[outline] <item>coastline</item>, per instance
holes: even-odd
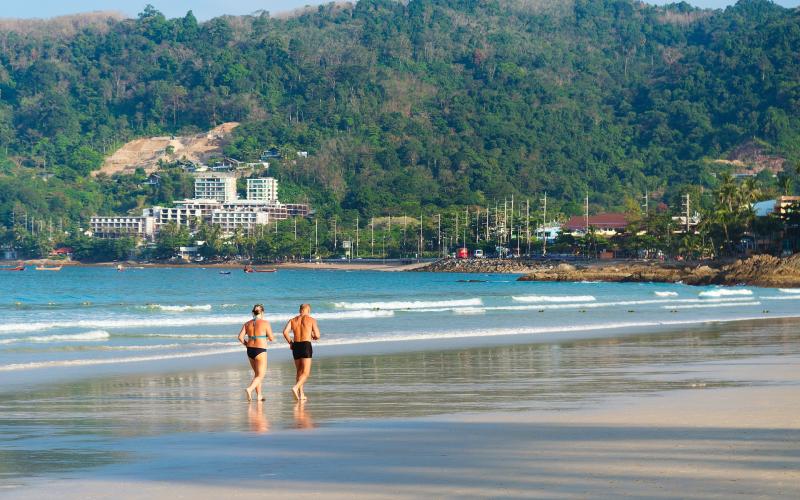
[[[230,270],[240,270],[246,266],[258,268],[283,269],[340,270],[381,271],[411,271],[430,264],[430,262],[408,262],[408,260],[389,260],[346,261],[336,262],[329,261],[309,262],[288,262],[257,264],[244,262],[204,263],[193,262],[179,263],[142,263],[134,261],[104,262],[93,263],[48,259],[26,259],[24,260],[0,261],[0,266],[14,266],[21,262],[26,266],[46,266],[114,268],[120,265],[126,268],[164,268],[177,269],[204,268]]]

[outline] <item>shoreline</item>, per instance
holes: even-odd
[[[313,262],[288,262],[257,264],[241,262],[207,263],[198,262],[176,263],[141,263],[133,261],[105,262],[91,263],[87,262],[46,259],[28,259],[26,260],[0,261],[0,266],[14,266],[21,262],[26,266],[31,267],[40,265],[52,266],[98,268],[114,268],[121,265],[126,269],[150,268],[179,269],[189,269],[202,268],[229,270],[240,270],[247,266],[255,268],[284,269],[337,270],[380,271],[394,272],[411,271],[431,264],[427,261],[408,263],[408,259],[399,259],[346,261],[336,262],[327,261]]]

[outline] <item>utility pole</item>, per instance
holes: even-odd
[[[688,236],[690,229],[690,195],[688,192],[684,197],[685,219],[685,227],[686,233]]]
[[[437,238],[437,242],[438,248],[439,248],[440,258],[443,256],[443,252],[441,234],[441,214],[437,214],[437,234],[438,234]]]
[[[490,238],[489,235],[489,230],[490,220],[489,222],[490,214],[490,207],[487,203],[486,222],[486,228],[485,239],[488,243]]]
[[[315,216],[315,256],[319,257],[318,256],[318,220]]]
[[[512,193],[510,208],[510,217],[509,224],[508,224],[511,231],[510,234],[513,239],[513,234],[514,212],[514,196]],[[517,235],[517,240],[519,237],[519,235]]]
[[[459,217],[458,213],[456,213],[455,218],[455,232],[454,230],[456,246],[457,248],[459,244],[459,237],[458,239],[459,233]]]
[[[371,217],[370,222],[371,240],[371,257],[374,258],[374,217]]]
[[[356,258],[360,257],[359,256],[359,218],[357,215],[356,222]]]
[[[333,249],[335,253],[337,246],[337,220],[335,216],[333,219],[333,226],[334,242]]]
[[[418,261],[422,258],[423,242],[423,214],[424,213],[420,212],[420,232],[419,236],[418,253]]]
[[[589,225],[589,199],[588,190],[585,199],[585,230],[587,235],[588,235]]]
[[[467,245],[467,230],[469,223],[469,212],[467,207],[465,210],[465,217],[463,227],[463,245],[465,249]]]
[[[546,254],[547,232],[547,224],[546,220],[547,208],[547,193],[545,192],[542,200],[543,206],[542,204],[543,212],[543,233],[542,231],[543,238],[542,253],[544,257]]]
[[[479,244],[480,240],[480,220],[479,222],[480,214],[480,208],[479,206],[476,210],[476,227],[475,240],[476,246]]]
[[[526,237],[527,241],[526,250],[527,255],[530,257],[531,249],[530,226],[529,199],[526,199],[526,215],[525,219],[526,223]]]

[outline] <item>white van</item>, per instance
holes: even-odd
[[[475,249],[473,253],[474,258],[484,258],[484,254],[483,250],[479,249]]]

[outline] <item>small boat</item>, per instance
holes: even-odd
[[[25,265],[21,262],[15,267],[2,267],[1,266],[0,271],[24,271],[25,269]]]
[[[52,267],[44,266],[36,266],[35,269],[37,271],[59,271],[61,270],[63,266],[56,266]]]
[[[120,264],[116,266],[116,270],[120,272],[121,272],[125,270],[125,267]]]
[[[242,269],[246,273],[272,273],[277,272],[277,269],[271,268],[266,269],[262,269],[254,268],[250,266],[247,266]]]
[[[222,275],[230,275],[231,273],[231,271],[219,271],[219,274]]]

